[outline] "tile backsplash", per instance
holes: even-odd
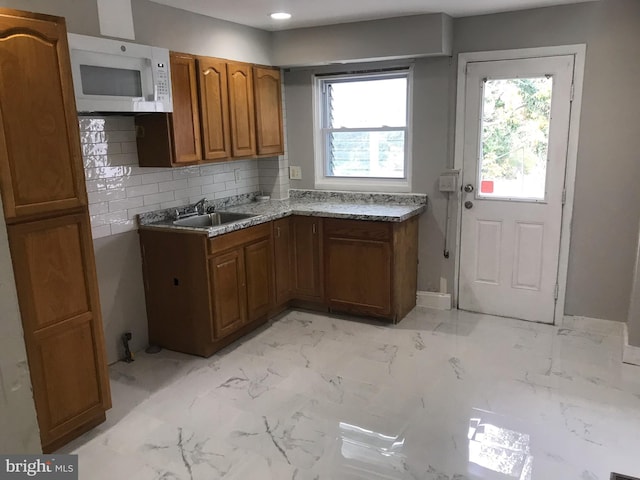
[[[134,121],[133,116],[83,116],[79,121],[83,157],[93,238],[99,238],[137,229],[136,214],[193,203],[204,197],[215,199],[261,190],[259,168],[257,159],[233,161],[216,164],[175,168],[142,168],[138,166]],[[267,179],[276,172],[268,167],[283,162],[276,157],[272,159],[261,159],[260,162],[268,162],[263,167]],[[281,194],[281,182],[276,178],[266,182],[274,185],[277,194]]]

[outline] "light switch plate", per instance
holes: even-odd
[[[289,166],[289,177],[290,179],[301,180],[302,178],[301,167],[297,166]]]

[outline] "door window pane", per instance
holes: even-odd
[[[478,196],[486,198],[510,198],[526,200],[544,200],[545,194],[552,92],[553,78],[547,77],[486,80],[484,86],[481,131],[481,150],[479,166]]]

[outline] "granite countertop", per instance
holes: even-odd
[[[173,225],[176,209],[166,209],[139,215],[139,228],[150,229],[167,229],[202,234],[213,237],[288,216],[295,215],[391,222],[402,222],[425,211],[428,196],[421,194],[385,194],[350,192],[338,192],[291,189],[289,199],[283,200],[255,201],[256,194],[248,194],[208,203],[217,211],[251,214],[255,216],[235,222],[207,228],[186,227]]]

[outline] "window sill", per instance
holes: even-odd
[[[320,180],[316,180],[314,184],[315,189],[322,190],[354,191],[375,192],[398,193],[411,193],[410,183],[407,179],[399,180],[390,180],[376,179],[368,180],[352,179],[330,179],[325,177]]]

